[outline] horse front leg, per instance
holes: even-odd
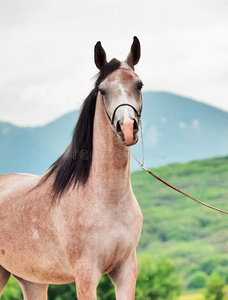
[[[31,282],[18,277],[14,275],[13,275],[15,279],[19,282],[24,298],[24,300],[47,300],[47,296],[48,284],[40,284]]]
[[[77,263],[77,267],[75,271],[75,277],[77,296],[78,300],[96,300],[97,298],[97,294],[96,292],[97,288],[101,275],[97,268],[95,267],[91,267],[91,264],[88,264],[85,262],[79,265]]]
[[[4,288],[7,283],[10,276],[10,273],[1,266],[0,267],[0,297],[1,299],[1,295]]]
[[[135,298],[135,289],[137,277],[137,262],[136,253],[134,250],[134,253],[124,262],[120,265],[115,268],[109,275],[115,287],[116,299],[119,300],[134,300]]]

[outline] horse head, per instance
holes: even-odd
[[[140,121],[142,106],[142,99],[141,90],[143,85],[142,82],[138,76],[134,71],[134,67],[138,62],[140,58],[140,44],[138,38],[134,37],[131,49],[125,61],[121,62],[119,68],[106,77],[98,86],[98,93],[100,93],[102,97],[105,111],[120,140],[126,147],[134,144],[138,141],[138,132]],[[100,72],[107,65],[106,54],[100,42],[95,45],[95,63]]]

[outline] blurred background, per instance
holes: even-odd
[[[109,60],[115,57],[120,60],[126,60],[134,35],[141,41],[142,55],[136,71],[144,83],[142,119],[145,149],[146,166],[151,168],[164,179],[193,196],[212,205],[228,210],[228,17],[228,2],[224,0],[172,0],[111,1],[41,0],[36,2],[27,0],[2,0],[0,4],[0,37],[1,41],[0,70],[0,174],[12,172],[44,173],[70,142],[72,132],[80,112],[80,106],[93,87],[94,77],[98,71],[95,67],[93,53],[96,42],[101,41]],[[163,186],[140,171],[136,162],[132,160],[132,182],[134,191],[144,214],[144,227],[138,248],[139,270],[136,299],[180,299],[185,300],[226,299],[228,279],[228,222],[226,216],[203,208]],[[50,286],[49,299],[69,299],[74,297],[74,285],[66,286]],[[115,299],[112,286],[107,277],[103,277],[98,290],[99,299]],[[22,299],[17,286],[12,279],[4,291],[3,299]],[[140,142],[132,150],[140,159],[141,147]]]

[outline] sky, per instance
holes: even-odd
[[[166,91],[186,96],[228,111],[228,0],[222,0],[117,0],[113,1],[97,0],[41,0],[37,1],[25,0],[0,0],[0,120],[23,126],[41,126],[74,109],[78,109],[93,87],[94,77],[98,71],[94,63],[94,46],[97,41],[101,41],[109,60],[115,57],[120,60],[125,60],[129,52],[134,36],[138,37],[141,43],[142,55],[139,63],[136,67],[136,72],[144,83],[144,91]]]

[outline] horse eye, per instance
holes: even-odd
[[[102,96],[105,96],[106,92],[104,89],[100,88],[98,89]]]
[[[142,87],[143,87],[143,83],[142,82],[138,82],[137,85],[137,90],[140,91],[141,91]]]

